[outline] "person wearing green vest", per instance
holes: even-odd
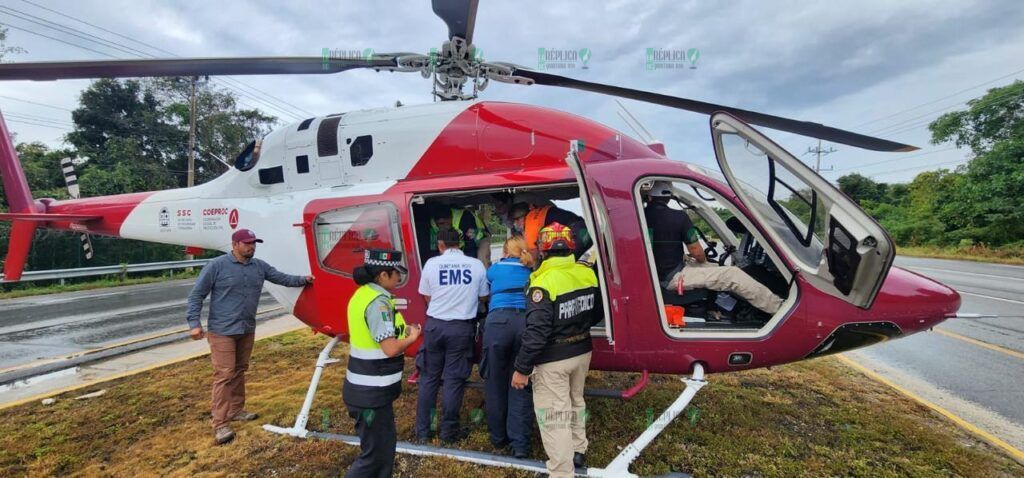
[[[458,232],[461,238],[460,248],[468,257],[478,257],[483,242],[490,237],[489,232],[481,218],[472,212],[462,208],[439,207],[434,211],[430,224],[430,257],[438,254],[437,243],[439,230],[452,229]],[[486,255],[489,259],[490,252],[488,239],[486,246]]]
[[[531,274],[527,294],[526,325],[514,364],[511,386],[516,389],[524,389],[532,379],[534,405],[543,445],[548,458],[546,466],[551,478],[573,477],[575,468],[583,467],[588,444],[585,427],[584,385],[592,353],[591,328],[601,321],[604,312],[596,273],[585,265],[577,263],[572,254],[576,244],[571,229],[556,222],[541,229],[538,241],[539,249],[544,259],[539,268]]]
[[[393,402],[400,395],[402,373],[404,365],[403,352],[420,337],[421,327],[415,324],[406,324],[402,315],[396,312],[394,299],[390,291],[399,285],[407,271],[402,264],[402,252],[367,249],[364,254],[364,264],[353,269],[353,279],[360,286],[348,302],[347,312],[350,341],[350,353],[343,389],[343,398],[350,417],[356,421],[356,430],[360,440],[361,453],[346,473],[346,477],[392,477],[397,439]]]

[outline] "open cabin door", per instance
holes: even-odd
[[[892,264],[895,252],[891,239],[880,225],[848,197],[784,149],[741,120],[727,113],[717,113],[711,116],[711,127],[716,157],[723,173],[739,198],[807,280],[818,289],[861,308],[870,308]]]
[[[594,245],[600,290],[602,297],[604,319],[602,323],[609,344],[614,346],[613,325],[611,313],[612,304],[608,293],[607,280],[619,281],[617,271],[613,271],[614,257],[608,254],[614,251],[607,225],[607,216],[603,213],[595,215],[595,211],[605,211],[604,203],[598,193],[598,189],[592,178],[588,177],[585,173],[586,168],[581,161],[579,155],[580,150],[583,146],[581,142],[573,140],[566,158],[566,162],[576,177],[579,193],[582,212],[587,228],[594,240]]]
[[[317,278],[313,304],[308,304],[303,319],[322,332],[333,334],[347,334],[347,302],[358,286],[352,278],[353,270],[364,263],[365,250],[372,249],[408,251],[403,242],[402,211],[400,205],[380,195],[369,194],[316,200],[306,208],[305,216],[310,235],[307,243],[310,255],[311,269]],[[394,291],[397,307],[403,311],[408,305],[407,298],[416,293],[410,277]],[[408,264],[408,253],[402,257],[403,264]]]

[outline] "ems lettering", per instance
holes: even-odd
[[[439,285],[445,286],[450,285],[456,285],[463,284],[467,285],[472,283],[472,271],[469,269],[441,269],[439,272]]]
[[[594,308],[595,294],[592,293],[587,295],[578,297],[559,304],[559,319],[562,320],[572,318],[578,315],[591,310]]]

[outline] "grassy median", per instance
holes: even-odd
[[[55,404],[32,403],[0,411],[0,476],[81,474],[90,476],[209,475],[340,475],[356,457],[356,448],[336,442],[290,439],[262,431],[263,422],[290,426],[301,404],[315,358],[327,339],[300,331],[258,341],[249,377],[249,409],[262,415],[259,420],[236,427],[237,439],[228,446],[213,446],[208,419],[210,366],[207,358],[198,358],[60,396]],[[1024,467],[941,417],[829,358],[772,369],[710,376],[709,383],[695,398],[692,411],[669,426],[633,465],[632,471],[644,475],[681,471],[700,476],[1024,476]],[[653,376],[649,387],[631,401],[589,398],[590,464],[604,466],[677,396],[683,385],[677,377]],[[353,433],[340,398],[344,361],[326,369],[310,421],[310,429]],[[481,467],[443,459],[399,456],[396,477],[532,476],[523,472]],[[481,391],[467,390],[463,419],[474,430],[462,448],[491,451],[484,422],[480,421]],[[396,407],[400,440],[411,438],[415,411],[415,388],[407,385]],[[629,386],[636,374],[592,372],[588,386],[615,388]],[[72,398],[101,389],[108,390],[102,397],[80,400]],[[534,458],[544,457],[535,435]],[[334,354],[344,359],[346,346]]]

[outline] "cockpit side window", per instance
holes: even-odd
[[[259,140],[255,141],[251,141],[236,158],[234,164],[235,168],[241,171],[247,171],[253,168],[257,163],[259,159],[261,146],[262,141]]]

